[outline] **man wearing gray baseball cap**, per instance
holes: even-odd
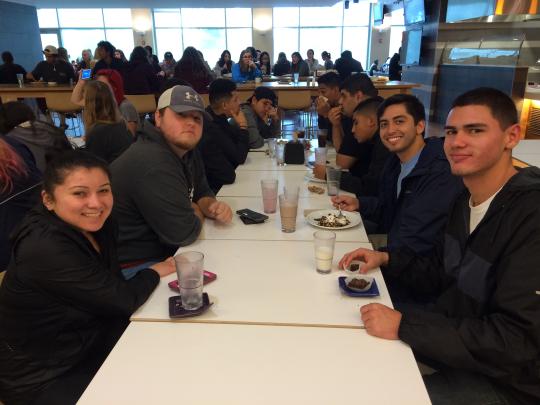
[[[138,140],[111,165],[115,203],[113,212],[119,224],[119,258],[122,263],[140,263],[145,261],[160,260],[174,254],[178,247],[189,245],[198,238],[205,216],[223,223],[230,223],[233,214],[227,204],[217,201],[207,182],[201,157],[195,147],[201,138],[203,125],[204,104],[199,94],[187,86],[176,85],[164,91],[159,99],[155,119],[156,127],[145,120],[142,130],[137,133]]]

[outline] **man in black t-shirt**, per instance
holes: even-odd
[[[3,63],[0,67],[0,84],[18,84],[17,74],[23,74],[23,78],[26,74],[26,70],[20,65],[13,63],[14,59],[11,53],[7,51],[2,53],[2,59]]]
[[[328,114],[328,118],[332,126],[332,140],[337,153],[336,160],[336,164],[343,169],[348,169],[350,174],[344,173],[342,180],[341,188],[347,191],[354,192],[354,187],[348,187],[348,176],[352,175],[358,177],[365,175],[368,171],[371,159],[372,145],[368,143],[358,143],[352,133],[352,116],[355,109],[359,103],[369,98],[377,96],[378,92],[368,76],[364,74],[355,74],[346,79],[340,86],[340,106],[332,108]]]
[[[58,52],[57,48],[51,45],[45,47],[43,53],[47,59],[38,63],[32,72],[27,73],[26,77],[30,80],[39,81],[41,80],[47,82],[53,83],[66,84],[75,79],[75,75],[74,70],[71,64],[59,58],[58,57]]]
[[[97,45],[97,50],[96,54],[99,59],[95,65],[92,72],[92,78],[99,70],[106,69],[113,69],[118,71],[122,76],[125,68],[125,63],[120,59],[115,58],[114,56],[116,49],[110,42],[106,41],[100,41]]]

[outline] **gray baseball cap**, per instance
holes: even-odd
[[[170,88],[163,92],[158,101],[157,109],[160,110],[167,107],[178,113],[190,111],[199,111],[205,113],[204,103],[200,95],[189,86],[176,85],[176,86]]]

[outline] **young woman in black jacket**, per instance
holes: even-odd
[[[170,259],[142,270],[127,282],[120,274],[116,252],[116,229],[109,217],[113,203],[109,173],[105,162],[84,151],[76,150],[59,155],[49,163],[45,172],[41,204],[30,212],[13,235],[12,259],[0,290],[0,400],[7,404],[72,404],[76,402],[127,325],[129,317],[149,296],[159,282],[160,277],[174,272],[174,262]]]

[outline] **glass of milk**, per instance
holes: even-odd
[[[330,273],[332,269],[332,265],[335,241],[336,237],[335,233],[331,231],[322,230],[314,232],[314,245],[315,253],[316,269],[318,273],[325,274]]]

